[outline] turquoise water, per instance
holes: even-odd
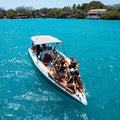
[[[0,20],[0,120],[53,120],[120,120],[120,21],[88,20],[64,19],[27,19],[25,20]],[[87,106],[82,105],[74,101],[57,90],[47,83],[41,76],[32,61],[28,53],[28,49],[31,45],[30,37],[37,35],[50,35],[56,37],[64,42],[66,54],[69,58],[72,54],[80,64],[80,71],[85,89],[86,89],[86,93],[88,104]]]

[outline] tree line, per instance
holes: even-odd
[[[91,9],[107,9],[107,12],[103,14],[102,13],[101,19],[119,19],[120,21],[120,5],[108,6],[107,6],[102,3],[98,1],[93,1],[89,3],[83,3],[82,5],[78,4],[79,5],[74,4],[72,7],[66,6],[63,8],[49,8],[49,9],[47,8],[35,9],[31,7],[24,7],[26,6],[17,7],[16,9],[12,9],[6,10],[4,8],[0,8],[0,19],[6,18],[7,19],[11,19],[28,18],[73,18],[82,19],[86,18],[87,12]]]

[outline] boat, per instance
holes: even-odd
[[[49,56],[50,54],[53,55],[53,51],[56,51],[59,56],[66,62],[64,63],[70,64],[70,59],[64,54],[57,49],[58,45],[62,45],[63,43],[63,42],[54,37],[53,37],[49,35],[42,35],[38,36],[35,36],[31,37],[32,42],[32,46],[28,49],[30,55],[35,65],[38,69],[40,72],[48,82],[56,88],[60,90],[63,94],[65,94],[74,100],[85,105],[87,105],[86,95],[85,94],[85,90],[83,93],[79,92],[79,96],[75,94],[74,90],[73,90],[65,85],[63,82],[61,82],[54,77],[54,72],[52,68],[51,63],[50,56]]]

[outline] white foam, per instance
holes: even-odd
[[[113,66],[111,65],[107,67],[113,68]]]
[[[99,69],[102,67],[98,66],[98,70]]]
[[[84,113],[80,116],[83,117],[84,120],[88,120],[88,117],[86,113]]]
[[[20,60],[16,60],[15,63],[20,63]]]
[[[15,109],[13,110],[18,110],[21,105],[20,104],[12,103],[8,103],[8,108]]]
[[[12,117],[14,115],[12,114],[5,114],[5,116]]]
[[[14,76],[14,74],[7,74],[2,77],[4,78],[10,78]]]
[[[8,90],[8,94],[10,92],[12,92]]]
[[[8,62],[12,62],[17,58],[15,57],[12,59],[8,60]]]

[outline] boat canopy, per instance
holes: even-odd
[[[47,35],[41,35],[39,36],[35,36],[31,37],[32,42],[33,40],[34,45],[37,45],[51,43],[61,43],[63,42],[54,37]]]

